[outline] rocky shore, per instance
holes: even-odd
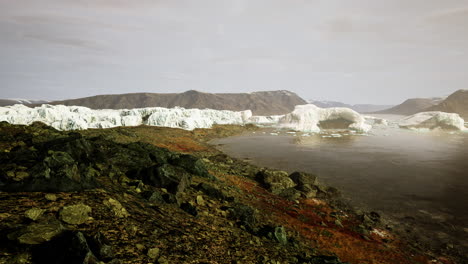
[[[62,132],[39,123],[28,126],[11,125],[3,122],[0,127],[0,263],[252,263],[438,263],[454,263],[447,259],[435,259],[424,252],[414,250],[392,233],[392,227],[386,226],[375,212],[357,214],[340,202],[338,190],[319,184],[316,176],[299,172],[290,173],[255,167],[248,162],[232,159],[205,143],[211,139],[257,129],[253,126],[217,126],[212,129],[185,130],[142,126],[138,127]]]

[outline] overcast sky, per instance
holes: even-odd
[[[448,95],[456,90],[468,88],[468,0],[173,0],[0,0],[0,98],[61,99],[113,93],[144,92],[179,92],[193,89],[208,92],[243,92],[284,89],[296,92],[305,99],[323,99],[354,103],[396,104],[410,97],[427,97]]]

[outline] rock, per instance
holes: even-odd
[[[286,245],[288,241],[286,232],[284,228],[285,227],[279,226],[281,227],[276,227],[274,231],[274,236],[275,238],[280,244],[285,245]]]
[[[110,244],[110,243],[101,232],[97,232],[94,236],[88,238],[87,241],[90,248],[100,260],[104,260],[107,261],[113,259],[115,255],[115,251],[113,247]]]
[[[45,199],[49,201],[55,201],[57,200],[57,196],[54,194],[48,193],[50,194],[46,194],[45,197]]]
[[[114,199],[110,198],[109,199],[104,201],[104,205],[108,206],[114,213],[115,216],[119,218],[124,218],[129,216],[129,214],[126,209],[122,206],[120,202]]]
[[[228,218],[231,219],[239,221],[239,224],[244,226],[249,229],[247,230],[253,231],[255,225],[256,225],[257,221],[254,209],[249,206],[243,204],[237,203],[232,206],[234,207],[228,208]]]
[[[86,237],[80,232],[68,232],[47,243],[45,243],[33,249],[33,262],[38,264],[61,263],[93,264],[98,264],[99,261],[89,247]]]
[[[214,176],[210,175],[205,166],[203,162],[198,158],[194,156],[186,154],[184,154],[176,156],[169,160],[169,163],[175,166],[181,167],[191,174],[210,179],[215,179]]]
[[[160,251],[160,249],[158,248],[153,248],[149,249],[147,254],[149,258],[153,260],[157,258],[158,258]]]
[[[344,227],[342,223],[339,219],[336,219],[334,223],[335,223],[335,225],[341,228],[345,228]]]
[[[317,184],[317,178],[316,176],[312,174],[308,174],[303,172],[294,172],[290,175],[289,176],[298,187],[305,186],[303,185],[313,186]]]
[[[46,211],[43,209],[37,208],[34,208],[30,209],[25,212],[25,216],[30,219],[34,221],[35,221]]]
[[[5,263],[18,264],[27,264],[31,263],[32,259],[32,255],[27,252],[25,252],[12,257],[12,258]]]
[[[131,176],[141,178],[145,184],[148,184],[159,188],[163,188],[167,189],[170,193],[175,194],[184,191],[186,187],[190,185],[191,180],[191,176],[184,169],[168,164],[164,164],[159,166],[152,166],[139,171]]]
[[[197,216],[198,214],[196,207],[191,204],[187,202],[180,204],[180,208],[186,212],[194,216]]]
[[[261,170],[263,171],[259,171],[256,175],[256,180],[259,182],[266,188],[274,194],[278,194],[282,192],[284,190],[295,186],[296,184],[289,177],[288,173],[283,171]]]
[[[299,199],[301,196],[301,192],[297,190],[294,188],[289,188],[282,190],[279,194],[279,196],[286,198],[286,199],[294,201],[295,200]]]
[[[170,264],[170,263],[167,259],[167,258],[163,256],[159,258],[157,262],[159,264]]]
[[[201,195],[197,195],[196,197],[196,201],[198,205],[203,206],[205,205],[205,202],[202,196]]]
[[[162,194],[160,192],[154,191],[156,192],[147,191],[142,193],[142,196],[150,202],[155,203],[165,203],[165,201]]]
[[[203,192],[204,193],[208,196],[219,200],[233,201],[234,200],[233,197],[229,197],[227,194],[216,187],[212,185],[205,183],[201,183],[197,185],[196,189]]]
[[[89,218],[89,213],[91,213],[92,209],[88,206],[84,204],[81,203],[79,204],[67,206],[64,206],[60,212],[60,217],[63,222],[74,225],[79,225],[85,223]]]
[[[64,227],[56,220],[54,219],[47,222],[36,223],[32,223],[22,230],[19,231],[19,234],[14,235],[19,243],[23,244],[34,245],[40,244],[51,240],[55,237],[61,234],[65,231]]]

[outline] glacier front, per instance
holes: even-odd
[[[216,124],[253,124],[272,127],[292,129],[307,132],[318,132],[322,129],[331,128],[343,128],[363,132],[369,131],[372,126],[365,123],[366,119],[356,112],[348,108],[320,108],[314,105],[297,105],[292,113],[280,116],[252,116],[251,110],[239,111],[200,109],[168,108],[156,107],[113,110],[108,109],[96,110],[78,106],[51,105],[45,104],[38,107],[30,108],[23,105],[17,105],[5,107],[0,107],[0,121],[5,121],[14,124],[28,125],[37,121],[42,122],[59,130],[70,130],[94,128],[108,128],[120,126],[134,126],[143,125],[169,127],[191,130],[198,128],[209,128]]]
[[[133,109],[109,110],[110,109],[99,110],[95,110],[84,107],[76,106],[50,105],[45,104],[39,107],[31,108],[19,104],[14,106],[0,107],[0,121],[5,121],[12,124],[28,125],[37,121],[42,122],[59,130],[72,130],[94,128],[107,128],[121,126],[134,126],[143,125],[173,127],[191,130],[198,128],[209,128],[215,124],[244,124],[253,115],[250,110],[236,112],[223,110],[171,108],[172,109],[157,107]]]

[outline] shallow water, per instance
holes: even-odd
[[[468,167],[468,133],[426,132],[418,132],[387,127],[373,130],[368,136],[346,135],[339,137],[327,137],[330,135],[319,135],[303,136],[299,133],[276,132],[280,135],[258,132],[214,141],[222,151],[234,157],[252,160],[254,164],[291,171],[300,170],[317,174],[322,182],[340,189],[345,199],[358,208],[380,212],[387,217],[407,222],[411,221],[415,223],[417,230],[427,233],[428,237],[438,240],[438,245],[454,243],[468,247]]]

